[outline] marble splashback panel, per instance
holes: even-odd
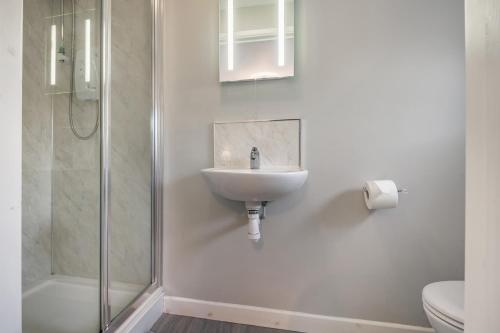
[[[214,167],[219,168],[250,168],[250,160],[249,158],[252,147],[256,147],[259,149],[261,161],[261,168],[281,168],[286,167],[299,168],[301,165],[301,121],[298,119],[285,119],[283,120],[255,121],[214,123]]]

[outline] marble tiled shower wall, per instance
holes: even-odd
[[[99,133],[85,141],[79,140],[74,136],[69,125],[69,81],[71,69],[72,0],[64,0],[64,15],[60,16],[61,4],[60,0],[24,0],[23,95],[23,276],[24,290],[55,274],[93,278],[99,277]],[[47,80],[48,68],[48,29],[52,23],[60,29],[61,17],[64,17],[66,61],[56,63],[56,86],[49,88]],[[74,97],[72,103],[75,123],[79,131],[84,134],[92,130],[97,115],[98,101],[81,101]],[[74,1],[78,20],[83,16],[96,18],[97,0]],[[76,32],[75,45],[82,44],[82,34]],[[99,45],[99,30],[95,29],[95,48]]]
[[[57,94],[49,94],[46,85],[46,67],[47,28],[52,22],[50,16],[60,13],[60,0],[24,0],[23,146],[23,285],[25,289],[54,274],[98,279],[99,275],[100,145],[99,131],[88,140],[79,140],[72,132],[69,122],[69,76],[71,72],[71,62],[57,64]],[[110,267],[112,281],[146,284],[150,281],[150,201],[151,141],[150,126],[151,104],[150,40],[143,37],[151,34],[151,19],[148,15],[149,2],[140,0],[118,2],[113,5],[112,82],[112,143],[111,156],[112,180],[111,221],[112,225]],[[79,133],[85,135],[92,131],[99,106],[97,101],[81,101],[75,95],[72,100],[73,118]],[[98,18],[98,0],[76,0],[76,23],[82,23],[82,15]],[[70,54],[72,0],[64,0],[64,17],[68,58]],[[81,45],[83,36],[82,31],[76,30],[75,46]],[[95,49],[99,44],[99,29],[93,29]]]
[[[147,285],[151,280],[151,162],[152,144],[151,140],[152,80],[151,61],[152,39],[152,21],[150,1],[135,0],[113,2],[112,11],[111,98],[111,193],[110,212],[111,216],[110,255],[109,261],[111,283],[116,281]]]
[[[22,215],[23,219],[22,238],[23,288],[27,288],[39,280],[47,278],[51,273],[51,196],[52,192],[51,181],[52,153],[52,101],[50,96],[44,94],[44,82],[45,37],[43,28],[45,17],[50,15],[51,8],[49,0],[24,0],[23,35],[23,117],[22,144],[23,153],[22,176],[23,180],[22,199]]]
[[[80,140],[72,132],[69,121],[69,108],[71,102],[73,118],[76,129],[80,135],[87,136],[94,128],[99,106],[98,101],[92,100],[84,101],[79,99],[76,93],[71,99],[68,93],[53,95],[54,129],[53,133],[54,147],[52,182],[53,186],[52,206],[53,232],[53,270],[55,274],[96,279],[99,277],[99,244],[100,236],[99,231],[100,221],[99,217],[100,203],[100,140],[99,131],[87,140]],[[83,17],[93,17],[98,23],[98,16],[97,12],[98,0],[75,1],[75,54],[82,48],[84,35],[82,27]],[[64,12],[65,21],[66,47],[69,48],[72,25],[72,1],[65,0]],[[71,62],[65,64],[58,64],[63,91],[69,91],[70,86]],[[99,48],[99,29],[93,29],[93,49]],[[58,0],[54,12],[59,12]]]
[[[217,123],[214,124],[214,167],[219,168],[250,168],[250,162],[249,158],[252,147],[256,147],[260,150],[261,168],[299,168],[301,165],[301,121],[297,119],[283,120],[256,121]]]

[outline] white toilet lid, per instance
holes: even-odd
[[[422,293],[423,301],[429,306],[433,308],[443,315],[448,317],[455,321],[464,324],[464,281],[445,281],[430,284],[425,287]]]

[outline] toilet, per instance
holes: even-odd
[[[436,333],[458,333],[464,331],[464,281],[446,281],[429,284],[423,289],[422,296],[424,310],[431,325],[434,329]]]

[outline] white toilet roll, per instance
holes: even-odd
[[[396,185],[393,181],[389,180],[375,180],[373,181],[367,181],[364,186],[364,196],[367,207],[371,210],[378,209],[395,208],[398,204],[398,190]]]

